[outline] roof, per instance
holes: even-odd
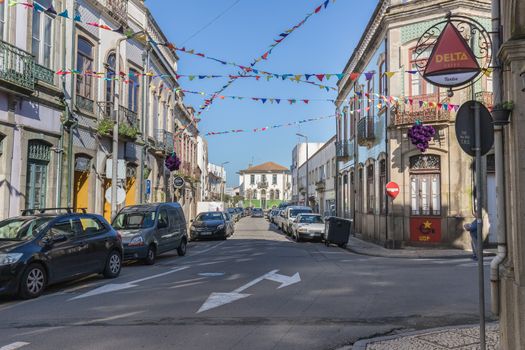
[[[273,162],[267,162],[262,164],[250,167],[248,169],[242,170],[241,169],[241,173],[264,172],[278,172],[289,171],[289,169],[288,168]]]

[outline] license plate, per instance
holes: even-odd
[[[211,232],[200,232],[200,235],[210,235],[213,233]]]

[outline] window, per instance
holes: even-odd
[[[382,57],[380,62],[379,65],[379,94],[382,95],[386,95],[386,73],[385,75],[386,69],[386,63],[384,57]]]
[[[65,236],[67,238],[71,238],[79,233],[79,229],[78,220],[75,218],[70,218],[61,220],[53,225],[51,228],[51,234],[53,237],[61,235]]]
[[[277,185],[277,174],[273,174],[272,177],[272,183],[273,185]]]
[[[47,183],[48,165],[50,160],[51,146],[38,140],[30,140],[28,146],[28,155],[26,181],[26,209],[33,209],[44,208],[46,205]]]
[[[159,214],[158,221],[158,228],[166,228],[170,225],[169,224],[168,214],[166,210],[161,210]]]
[[[266,174],[265,176],[263,173],[262,178],[262,182],[265,183],[267,182]]]
[[[381,214],[386,214],[386,197],[385,199],[386,193],[386,160],[381,160],[379,164],[380,169],[379,178],[379,190],[381,194],[380,197],[380,210]]]
[[[274,190],[270,190],[270,200],[274,200],[275,198],[275,192]]]
[[[84,72],[93,70],[93,59],[94,55],[93,50],[93,46],[90,42],[80,36],[78,39],[77,58],[77,70]],[[90,100],[93,100],[93,77],[89,75],[78,74],[76,75],[77,87],[76,94]]]
[[[410,177],[411,213],[416,216],[423,215],[441,215],[440,182],[440,157],[436,155],[418,155],[410,158]]]
[[[251,174],[253,175],[250,175],[250,184],[253,185],[255,184],[255,175]]]
[[[109,54],[106,65],[106,77],[110,79],[106,81],[105,88],[106,102],[114,102],[115,90],[116,80],[113,79],[117,76],[115,71],[116,67],[116,58],[115,54]]]
[[[35,57],[37,62],[51,69],[52,61],[52,48],[53,22],[54,16],[46,12],[40,11],[32,11],[33,20],[32,23],[32,41],[31,52]],[[51,6],[52,2],[51,0],[38,0],[36,3],[47,9]]]
[[[275,199],[278,200],[280,199],[280,192],[281,191],[277,190],[275,192]]]
[[[362,213],[363,213],[364,202],[363,193],[363,186],[364,188],[363,181],[363,168],[360,168],[358,172],[358,185],[357,183],[358,189],[358,205],[359,203],[358,211]]]
[[[0,2],[0,39],[4,39],[4,35],[6,23],[6,14],[7,10],[6,9],[6,3],[4,0],[1,4]]]
[[[253,199],[257,199],[257,190],[254,189],[253,192]]]
[[[374,166],[375,165],[371,164],[367,166],[367,212],[369,213],[373,213],[374,211],[375,196],[374,179]]]
[[[138,72],[134,70],[130,70],[128,88],[128,109],[134,112],[138,112],[139,100],[139,83]]]
[[[409,74],[409,96],[415,96],[435,93],[437,88],[433,85],[428,83],[423,79],[419,73],[415,74]],[[432,50],[432,46],[424,52],[417,56],[414,49],[410,49],[409,54],[410,63],[409,64],[409,69],[412,71],[417,71],[419,66],[423,65],[427,60]]]
[[[97,218],[87,217],[81,217],[80,220],[81,225],[83,234],[98,234],[104,232],[106,228],[104,226]]]

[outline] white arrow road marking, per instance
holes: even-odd
[[[4,346],[0,348],[0,350],[15,350],[30,344],[31,343],[23,342],[16,342]]]
[[[68,301],[89,297],[101,294],[109,293],[130,288],[137,287],[137,283],[160,277],[174,273],[189,268],[189,266],[184,266],[182,267],[176,268],[163,273],[157,274],[133,281],[125,283],[117,284],[108,284],[93,290],[70,299]]]
[[[212,293],[197,312],[200,313],[238,300],[250,296],[250,294],[243,294],[242,292],[265,279],[267,279],[281,284],[278,289],[297,283],[301,281],[299,273],[297,273],[290,277],[276,273],[280,270],[273,270],[236,289],[230,293]]]

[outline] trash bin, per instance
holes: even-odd
[[[327,246],[331,243],[338,245],[339,247],[343,247],[347,244],[351,230],[351,226],[352,220],[345,219],[336,217],[330,217],[325,220],[325,226],[324,239]]]

